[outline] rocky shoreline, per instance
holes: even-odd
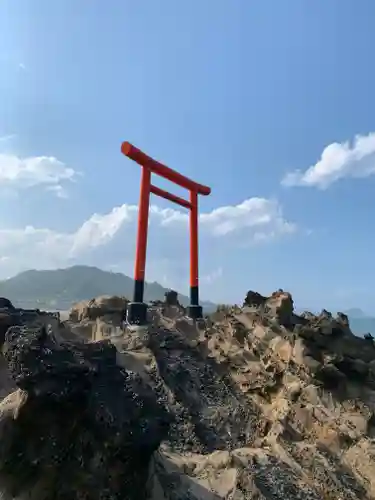
[[[252,292],[247,293],[242,307],[223,307],[197,324],[188,319],[175,297],[150,305],[150,324],[144,328],[123,328],[122,319],[127,300],[121,297],[103,297],[73,306],[68,320],[51,329],[37,323],[8,328],[3,349],[3,362],[17,389],[0,403],[0,487],[8,498],[36,498],[43,500],[63,498],[95,500],[100,499],[191,500],[304,499],[347,500],[375,498],[375,346],[373,340],[358,338],[351,332],[348,319],[343,313],[334,317],[328,312],[295,314],[292,295],[279,289],[268,297]]]

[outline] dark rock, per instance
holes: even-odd
[[[177,292],[173,290],[168,290],[170,291],[165,292],[165,304],[172,306],[178,306],[179,304],[178,298],[178,294]]]
[[[247,292],[243,305],[246,306],[253,306],[258,307],[265,304],[267,297],[264,296],[257,292],[251,291],[251,290]]]
[[[349,320],[347,315],[341,312],[338,312],[337,315],[337,319],[339,323],[345,327],[349,328],[350,327]]]
[[[56,319],[59,324],[60,322],[60,313],[49,313],[35,309],[31,309],[15,308],[9,299],[0,297],[0,346],[3,344],[7,330],[12,326],[17,326],[35,323],[40,319],[48,317]]]
[[[316,379],[320,381],[326,389],[331,390],[331,389],[342,390],[346,383],[346,378],[345,374],[340,371],[335,365],[331,364],[326,364],[328,365],[323,366],[317,371],[316,375]]]
[[[11,301],[8,299],[4,297],[0,297],[0,309],[4,309],[14,310],[14,307]]]
[[[355,359],[348,357],[344,357],[343,359],[335,362],[335,366],[343,373],[353,382],[354,381],[360,383],[365,381],[369,371],[368,365],[363,361],[359,359]]]
[[[39,499],[106,500],[118,499],[141,500],[147,498],[145,488],[151,456],[168,432],[170,415],[159,403],[152,390],[139,375],[125,370],[116,364],[116,349],[105,341],[92,344],[57,343],[53,337],[48,335],[46,329],[20,326],[8,329],[4,345],[4,355],[12,376],[25,396],[14,417],[3,413],[0,422],[2,448],[0,448],[0,485],[9,498],[27,493]],[[44,485],[45,495],[39,494],[40,485]]]

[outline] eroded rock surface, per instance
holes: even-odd
[[[19,498],[58,499],[147,499],[145,486],[147,482],[150,462],[153,453],[167,434],[170,418],[166,409],[158,404],[156,395],[141,377],[120,367],[116,361],[116,348],[110,343],[105,341],[89,344],[59,343],[42,328],[14,327],[7,331],[4,352],[11,374],[19,389],[4,400],[0,408],[1,445],[0,450],[0,486],[6,498]]]
[[[0,403],[0,433],[3,444],[0,453],[0,482],[9,494],[21,496],[27,484],[36,498],[43,500],[56,498],[178,500],[300,500],[375,499],[375,348],[373,340],[354,337],[344,313],[334,317],[328,312],[295,314],[292,296],[281,289],[268,296],[249,291],[242,307],[226,307],[204,320],[193,324],[172,296],[173,303],[154,303],[150,308],[150,326],[121,329],[120,310],[103,312],[91,320],[105,329],[105,340],[86,342],[64,342],[40,329],[12,328],[8,333],[4,349],[4,358],[19,389]],[[91,314],[86,311],[66,326],[80,328]]]
[[[98,341],[109,337],[114,328],[121,328],[125,316],[127,304],[130,302],[126,297],[120,296],[101,296],[90,300],[79,302],[73,305],[69,315],[69,319],[67,323],[68,328],[84,341]]]

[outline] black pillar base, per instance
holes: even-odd
[[[143,325],[147,323],[147,304],[142,302],[130,302],[127,307],[127,312],[126,319],[129,324],[139,325]]]
[[[202,306],[198,305],[189,305],[187,308],[187,316],[194,320],[203,318],[203,311]]]

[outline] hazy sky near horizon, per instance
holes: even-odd
[[[154,157],[213,189],[211,196],[200,198],[200,266],[202,297],[221,302],[241,300],[248,288],[267,293],[280,287],[291,291],[298,306],[340,308],[359,306],[370,312],[375,312],[374,222],[375,198],[375,70],[372,61],[375,44],[375,2],[371,0],[260,0],[162,0],[145,2],[125,0],[0,0],[0,279],[26,269],[63,267],[77,263],[94,265],[132,275],[140,172],[139,167],[120,154],[120,142],[127,139]],[[148,250],[147,279],[186,292],[188,285],[188,224],[184,210],[153,196]],[[158,179],[154,183],[180,195],[188,194]]]

